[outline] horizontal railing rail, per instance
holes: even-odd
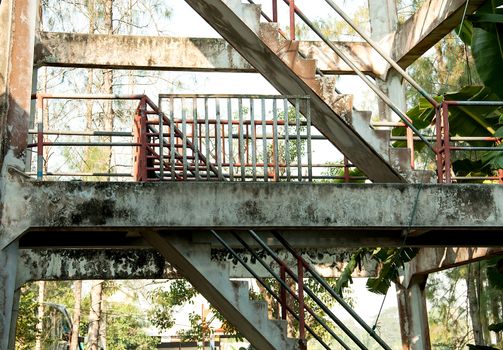
[[[36,173],[30,167],[25,171],[29,175],[36,175],[39,180],[45,177],[130,177],[136,181],[192,180],[231,181],[322,181],[335,180],[347,182],[367,180],[365,176],[352,176],[351,169],[356,168],[350,162],[338,163],[314,163],[312,159],[312,142],[328,143],[325,137],[318,133],[312,134],[310,120],[300,114],[300,103],[310,103],[306,97],[273,95],[193,94],[180,94],[160,95],[160,103],[172,100],[175,107],[180,101],[205,101],[216,108],[215,101],[222,101],[218,119],[214,108],[211,116],[200,111],[197,117],[192,114],[196,109],[190,111],[182,109],[164,112],[150,99],[144,95],[40,94],[32,95],[36,101],[36,129],[29,129],[28,156],[36,155]],[[50,129],[49,106],[46,100],[63,100],[62,105],[72,101],[72,106],[79,115],[78,101],[96,101],[133,100],[139,104],[123,107],[130,108],[134,123],[132,131],[70,130]],[[59,154],[52,159],[61,158],[61,152],[68,152],[62,149],[85,152],[75,157],[85,159],[85,153],[88,147],[109,147],[123,155],[128,154],[129,160],[125,159],[120,166],[132,169],[130,174],[112,170],[108,172],[87,170],[68,171],[67,166],[59,169],[49,167],[49,149]],[[82,102],[82,108],[87,108],[89,102]],[[83,127],[82,121],[73,124]],[[263,106],[260,101],[268,101]],[[229,102],[233,109],[229,112]]]

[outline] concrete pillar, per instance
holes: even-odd
[[[396,0],[368,0],[371,29],[371,36],[373,40],[378,41],[397,30],[398,20],[396,4]],[[385,81],[377,79],[378,85],[402,111],[406,111],[406,106],[405,91],[402,77],[395,71],[391,69],[388,74]],[[398,120],[398,117],[379,99],[379,114],[382,120]]]
[[[17,240],[0,251],[0,349],[9,349],[9,343],[11,343],[15,332],[15,321],[13,318],[13,310],[17,308],[15,295],[16,289],[16,275],[19,253],[18,242]]]
[[[1,48],[3,52],[0,58],[0,92],[3,102],[0,109],[1,131],[3,142],[0,157],[0,164],[14,166],[21,170],[25,169],[23,157],[26,147],[31,98],[36,19],[38,1],[5,0],[0,3],[0,24],[3,29],[0,39]],[[5,176],[5,165],[2,171]]]
[[[427,350],[431,349],[429,331],[425,289],[427,275],[424,275],[417,279],[411,280],[407,287],[397,283],[396,285],[402,342],[402,350]]]

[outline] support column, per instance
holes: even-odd
[[[397,9],[395,0],[368,0],[371,29],[371,36],[373,40],[378,41],[393,33],[397,30],[398,22]],[[391,69],[388,74],[385,81],[377,79],[378,84],[382,91],[386,93],[389,97],[402,111],[406,111],[406,103],[404,86],[402,77],[395,71]],[[386,120],[397,120],[397,116],[393,114],[391,110],[383,102],[379,100],[379,114],[381,119]]]
[[[411,280],[410,284],[406,286],[397,283],[396,285],[402,342],[402,350],[427,350],[431,349],[429,332],[427,308],[426,302],[425,287],[427,279],[427,275],[423,275],[417,279]]]
[[[15,321],[13,318],[13,310],[17,309],[16,296],[16,275],[19,253],[18,242],[17,240],[2,250],[0,250],[0,349],[10,349],[9,344],[14,337],[15,331]]]

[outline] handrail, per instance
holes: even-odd
[[[365,82],[369,88],[377,94],[398,116],[402,120],[432,151],[436,153],[435,147],[430,143],[410,121],[407,115],[398,108],[385,93],[381,91],[377,85],[370,81],[370,79],[345,55],[343,51],[338,48],[316,28],[312,22],[295,6],[295,12],[316,34],[321,39]],[[290,0],[282,0],[288,5],[290,5]]]
[[[367,349],[367,347],[346,327],[331,311],[308,287],[304,286],[304,290],[315,302],[346,334],[358,345],[360,349]],[[260,238],[253,230],[249,230],[250,234],[259,245],[277,262],[281,264],[281,260],[279,258]],[[298,278],[289,268],[285,266],[285,270],[298,284]]]
[[[392,349],[379,337],[371,327],[367,325],[365,321],[359,317],[359,315],[355,312],[353,310],[340,295],[337,294],[326,282],[293,248],[279,232],[273,231],[274,236],[293,256],[299,259],[303,262],[305,268],[315,279],[318,282],[329,292],[331,296],[335,298],[348,313],[370,334],[382,347],[388,350]]]
[[[275,293],[269,285],[263,281],[263,280],[236,252],[233,248],[228,245],[226,241],[215,231],[211,229],[211,232],[213,235],[235,259],[239,261],[248,272],[264,287],[268,292],[272,296],[278,301],[280,301],[280,297]],[[316,334],[313,329],[306,324],[306,329],[323,345],[325,349],[330,350],[331,348]],[[286,305],[287,310],[299,321],[299,318],[289,305]],[[352,350],[346,346],[345,347],[346,350]]]
[[[284,290],[288,291],[291,296],[300,303],[300,298],[296,296],[294,291],[286,284],[285,279],[277,275],[272,269],[237,233],[233,231],[232,233],[235,238],[242,244],[245,249],[251,253],[263,266],[281,285]],[[304,304],[304,308],[335,338],[344,348],[348,348],[347,346],[341,338],[335,334],[331,328],[308,306]],[[280,262],[281,266],[285,267],[285,272],[291,274],[291,270]],[[289,306],[282,300],[281,302],[283,307],[287,308]],[[295,282],[298,283],[298,279],[294,278]],[[249,232],[252,233],[251,229]]]
[[[425,98],[436,108],[439,106],[439,103],[432,97],[404,70],[388,55],[383,51],[379,48],[378,44],[374,41],[367,35],[359,29],[355,23],[346,15],[342,9],[335,4],[332,0],[324,0],[356,31],[372,48],[373,48],[378,52],[380,56],[386,60],[401,76],[405,79]]]

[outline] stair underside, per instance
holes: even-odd
[[[188,239],[180,239],[169,235],[164,237],[155,231],[142,232],[143,238],[160,252],[169,263],[176,267],[177,271],[183,275],[211,304],[219,310],[226,319],[236,327],[239,331],[256,349],[265,350],[298,350],[298,343],[295,339],[287,337],[286,321],[280,320],[270,320],[267,316],[267,308],[260,302],[249,300],[249,288],[247,282],[229,281],[229,270],[227,264],[211,261],[210,244],[195,243]]]
[[[189,5],[197,12],[253,66],[281,93],[287,95],[302,95],[309,96],[311,100],[311,116],[313,125],[374,182],[388,183],[407,182],[404,178],[384,159],[354,130],[305,82],[262,41],[253,30],[248,27],[222,0],[185,0]]]

